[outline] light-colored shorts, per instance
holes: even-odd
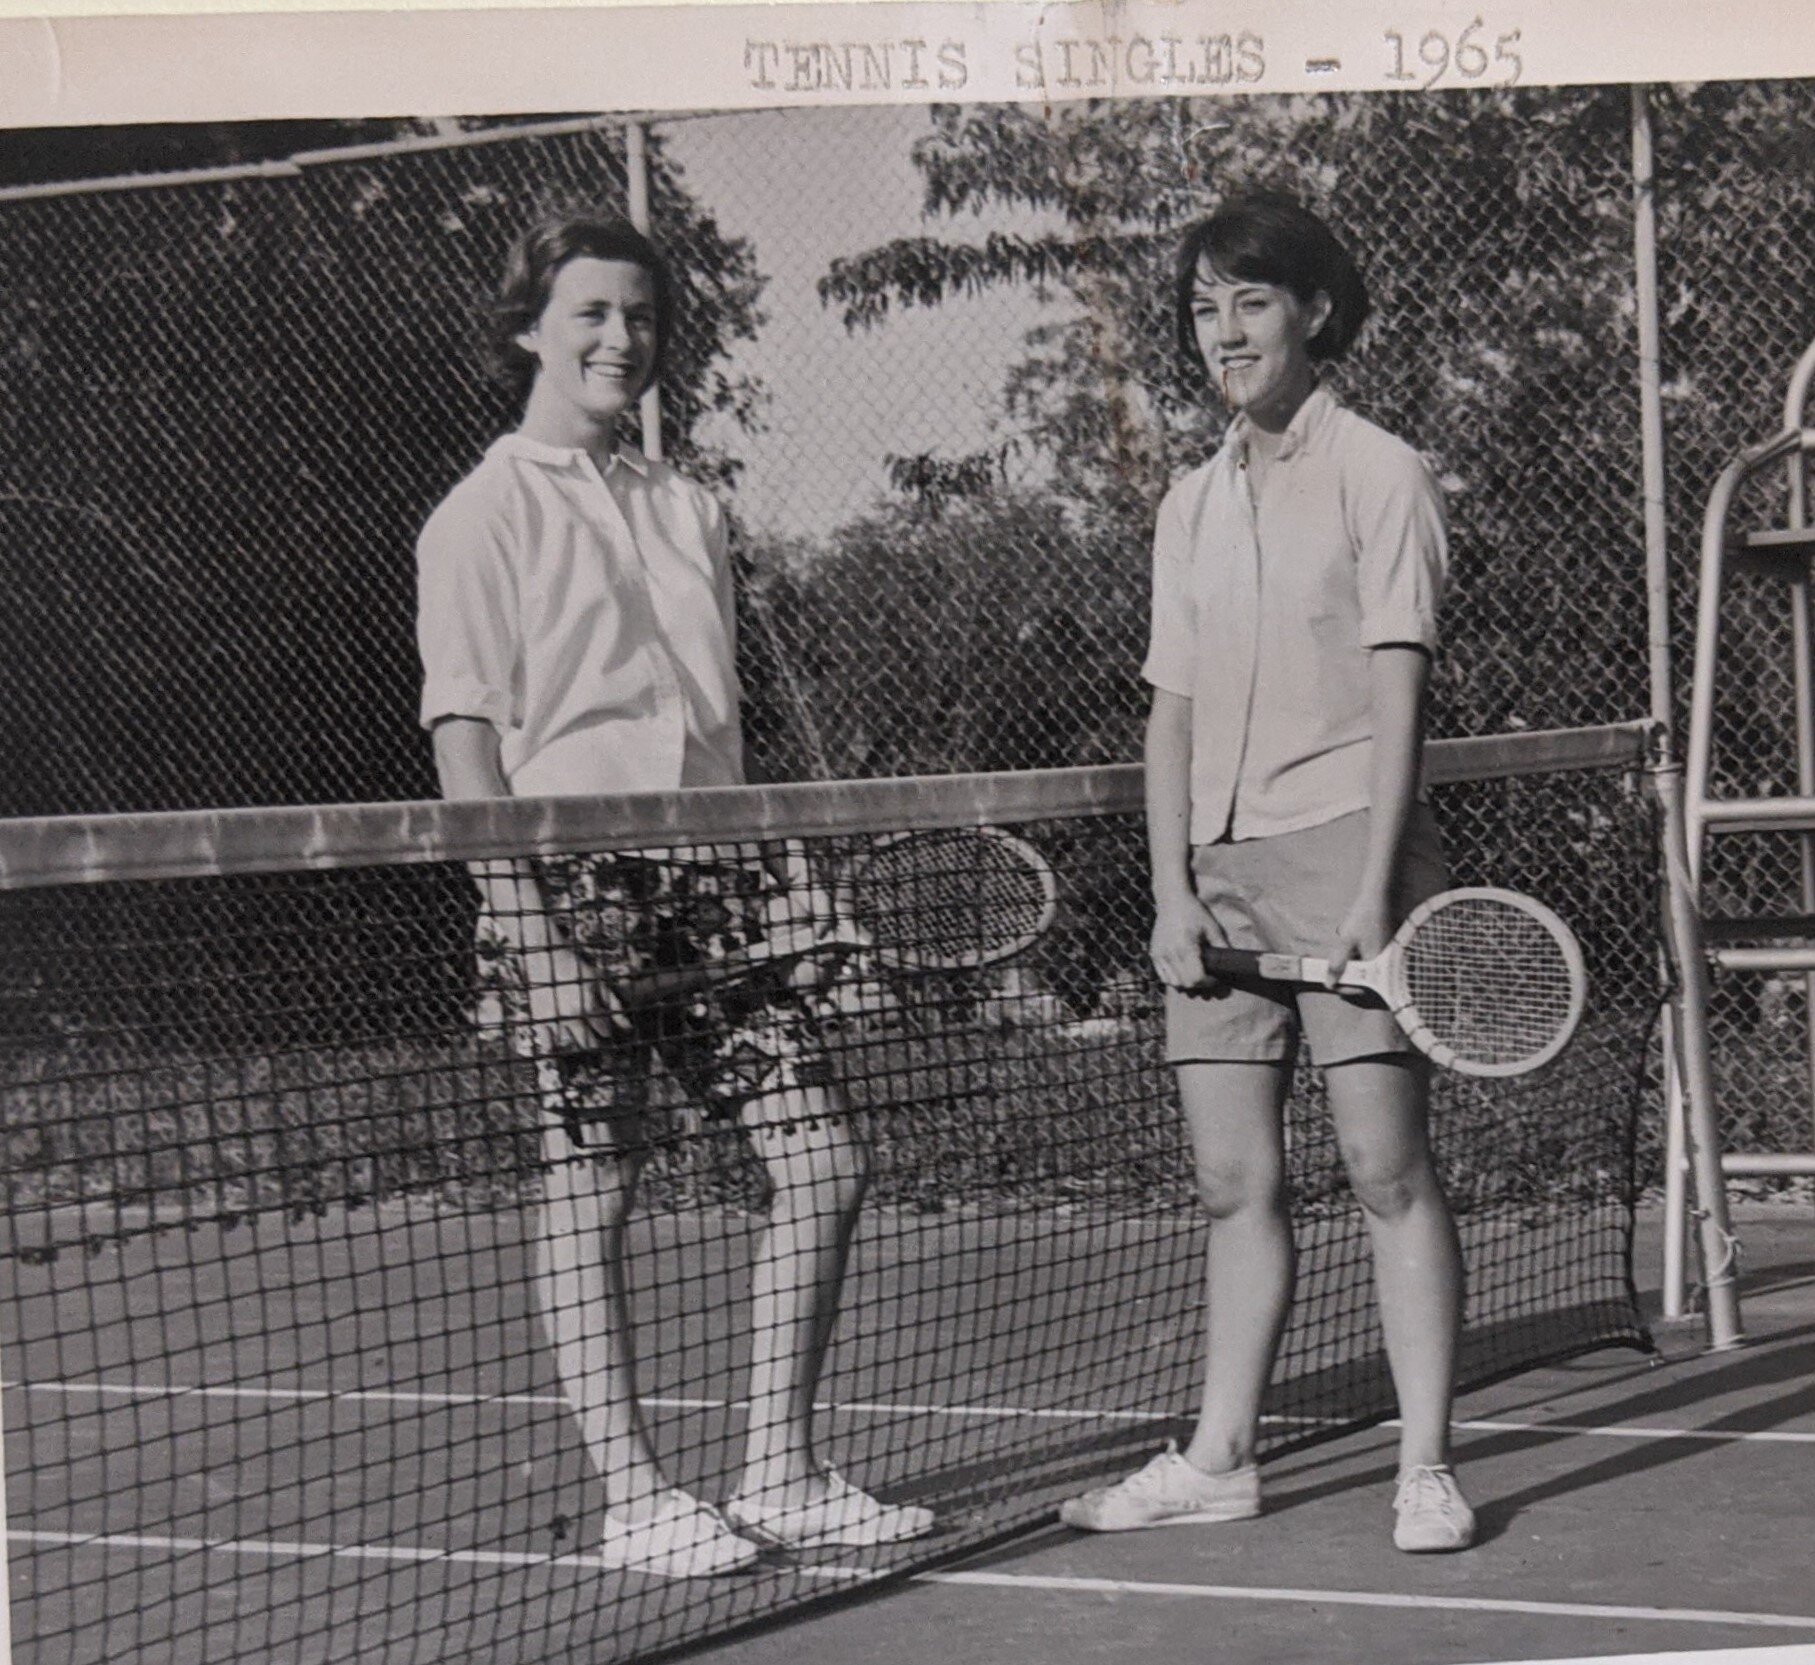
[[[609,1013],[610,1037],[596,1048],[544,1052],[531,1019],[529,971],[510,934],[482,908],[476,934],[479,986],[517,1055],[534,1060],[544,1110],[559,1120],[574,1145],[597,1153],[642,1146],[665,1130],[651,1097],[656,1059],[707,1116],[736,1119],[751,1101],[795,1087],[824,1085],[830,1079],[823,1027],[834,1011],[816,993],[793,988],[781,961],[745,977],[630,1010],[615,1002],[598,1001],[594,1010]],[[638,973],[692,966],[750,946],[763,937],[765,910],[783,884],[758,862],[716,862],[608,854],[543,857],[532,863],[545,908],[557,934],[604,987]]]
[[[1323,957],[1355,898],[1367,850],[1368,813],[1362,810],[1307,829],[1253,840],[1219,842],[1192,848],[1192,870],[1197,895],[1236,948]],[[1167,1055],[1169,1062],[1291,1062],[1301,1033],[1317,1066],[1410,1051],[1411,1044],[1389,1011],[1370,997],[1244,978],[1220,983],[1207,994],[1166,989]],[[1415,804],[1403,840],[1393,916],[1395,927],[1420,903],[1448,887],[1448,874],[1440,836],[1428,804]]]

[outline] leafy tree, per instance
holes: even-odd
[[[1137,598],[1122,591],[1132,577],[1107,543],[1085,539],[1051,498],[1026,493],[994,492],[953,498],[898,497],[838,529],[824,544],[765,545],[752,552],[748,618],[759,638],[750,651],[789,662],[790,678],[769,671],[764,683],[792,699],[792,709],[754,714],[759,743],[781,750],[793,735],[790,765],[845,776],[1026,768],[1117,760],[1138,694],[1133,675],[1140,648],[1126,630],[1139,611]]]
[[[1457,574],[1437,701],[1444,728],[1477,731],[1635,715],[1643,710],[1643,592],[1635,379],[1608,374],[1633,358],[1626,94],[1621,89],[1479,95],[1096,103],[1040,113],[1018,108],[941,109],[914,152],[928,216],[949,222],[1011,211],[1043,231],[903,239],[832,263],[820,291],[854,329],[875,326],[898,307],[922,307],[1003,283],[1039,285],[1067,305],[1031,335],[1004,392],[1020,447],[1043,460],[1071,524],[1122,547],[1121,565],[1143,566],[1154,506],[1168,481],[1209,454],[1223,426],[1200,369],[1174,347],[1171,257],[1181,229],[1227,192],[1253,187],[1289,190],[1332,218],[1359,254],[1375,295],[1376,317],[1338,382],[1349,401],[1426,450],[1449,491]]]

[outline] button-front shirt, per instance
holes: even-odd
[[[450,715],[484,719],[499,730],[503,771],[514,795],[586,794],[739,783],[743,778],[731,573],[723,510],[710,493],[666,466],[626,447],[602,471],[584,449],[559,448],[513,434],[502,437],[434,512],[418,539],[418,640],[425,673],[420,712],[424,727]]]
[[[1190,840],[1195,844],[1267,836],[1316,825],[1369,805],[1372,730],[1369,649],[1393,643],[1435,648],[1437,612],[1448,565],[1441,495],[1428,467],[1411,446],[1344,408],[1321,387],[1300,406],[1256,490],[1248,466],[1249,424],[1238,415],[1217,455],[1173,486],[1161,505],[1154,540],[1152,638],[1142,673],[1149,684],[1192,700]]]

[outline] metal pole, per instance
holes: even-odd
[[[630,121],[625,126],[628,213],[632,224],[647,236],[651,230],[647,127],[642,121]],[[663,456],[660,396],[657,385],[653,384],[643,392],[640,403],[641,445],[646,456],[660,461]]]
[[[1643,512],[1646,559],[1650,705],[1652,719],[1661,726],[1667,751],[1675,755],[1668,563],[1665,440],[1661,393],[1661,340],[1653,138],[1646,86],[1636,85],[1631,89],[1636,303],[1639,358]]]
[[[1688,1245],[1687,1156],[1684,1126],[1686,1111],[1677,1059],[1680,1054],[1676,1006],[1673,1001],[1664,1008],[1662,1030],[1665,1119],[1664,1161],[1665,1179],[1661,1316],[1666,1320],[1679,1320],[1688,1315]]]
[[[1743,1344],[1737,1277],[1738,1246],[1731,1230],[1718,1138],[1711,1055],[1708,1039],[1708,971],[1686,841],[1682,765],[1662,754],[1649,770],[1659,805],[1665,860],[1665,935],[1676,966],[1675,1032],[1686,1112],[1680,1121],[1681,1135],[1693,1177],[1710,1352],[1730,1349]]]
[[[1641,433],[1642,495],[1646,567],[1648,675],[1651,716],[1660,727],[1662,752],[1674,757],[1674,704],[1670,634],[1665,445],[1661,392],[1661,342],[1653,133],[1647,88],[1640,83],[1630,89],[1635,277]],[[1687,1226],[1686,1153],[1682,1127],[1685,1105],[1677,1071],[1676,1018],[1673,1008],[1664,1014],[1665,1210],[1663,1252],[1663,1317],[1674,1320],[1685,1315]]]
[[[1799,795],[1815,797],[1815,666],[1811,666],[1812,643],[1810,578],[1806,567],[1791,586]],[[1797,364],[1785,395],[1784,428],[1800,430],[1804,424],[1811,378],[1815,376],[1815,344],[1810,344]],[[1808,526],[1807,457],[1800,450],[1787,458],[1788,480],[1787,525],[1794,530]],[[1805,1030],[1810,1088],[1811,1150],[1815,1150],[1815,971],[1805,977]],[[1800,841],[1803,911],[1815,913],[1815,835],[1805,832]]]

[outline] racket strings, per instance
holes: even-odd
[[[882,845],[853,877],[845,903],[853,920],[882,952],[910,961],[956,965],[998,958],[1041,933],[1051,909],[1050,880],[1013,841],[968,828],[944,833],[915,834]]]
[[[1405,944],[1402,971],[1410,1003],[1431,1034],[1460,1058],[1484,1065],[1513,1064],[1543,1054],[1573,1023],[1579,998],[1578,979],[1564,946],[1546,922],[1523,908],[1488,898],[1469,898],[1434,911]]]

